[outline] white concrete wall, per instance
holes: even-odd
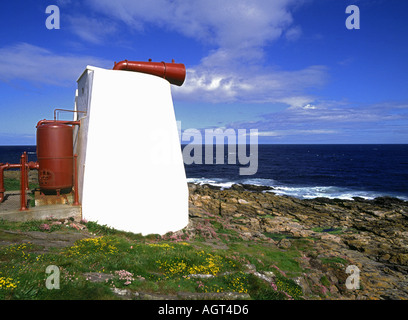
[[[188,224],[188,190],[170,88],[169,82],[159,77],[135,72],[125,71],[107,70],[88,66],[79,79],[76,101],[76,110],[87,111],[86,116],[79,114],[81,126],[75,149],[79,156],[79,187],[83,218],[121,230],[145,234],[155,233],[160,234],[181,229]]]

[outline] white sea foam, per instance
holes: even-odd
[[[351,200],[355,197],[360,197],[366,199],[372,199],[380,195],[371,194],[368,192],[357,191],[353,191],[348,189],[331,186],[315,186],[311,187],[307,186],[293,187],[282,186],[278,186],[271,190],[274,194],[283,195],[287,195],[303,199],[312,199],[318,197],[324,197],[332,199],[336,198],[341,199],[347,200]]]
[[[248,184],[260,186],[268,186],[273,187],[273,190],[266,191],[281,195],[286,195],[301,199],[311,199],[319,197],[323,197],[333,199],[353,200],[353,197],[359,197],[364,199],[371,200],[377,197],[386,196],[391,196],[395,197],[395,195],[389,194],[384,194],[379,192],[354,190],[348,188],[332,186],[298,186],[284,185],[281,183],[272,179],[257,178],[245,179],[237,181],[228,181],[227,179],[217,178],[188,178],[186,182],[200,184],[208,184],[220,187],[223,189],[229,188],[234,184]],[[398,195],[397,197],[408,202],[408,197]]]
[[[272,187],[276,185],[277,183],[276,181],[272,179],[258,178],[251,178],[249,179],[245,179],[239,183],[248,184],[260,186],[268,186]]]
[[[207,184],[215,186],[220,187],[223,189],[225,188],[229,188],[235,183],[230,181],[225,181],[225,179],[217,178],[210,179],[208,178],[187,178],[187,182],[190,183],[201,184],[199,185]]]

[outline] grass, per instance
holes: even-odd
[[[320,259],[322,263],[330,266],[336,268],[344,269],[344,267],[348,265],[349,262],[346,260],[342,258],[338,257],[326,257]]]
[[[217,249],[196,239],[185,241],[170,241],[158,235],[143,236],[117,230],[88,221],[86,228],[95,236],[76,241],[72,246],[61,248],[50,248],[46,251],[40,246],[20,239],[18,243],[0,246],[0,299],[118,299],[111,289],[116,288],[125,288],[132,291],[166,295],[174,295],[178,292],[236,292],[246,294],[252,299],[302,299],[302,289],[290,278],[304,272],[297,261],[300,255],[296,248],[284,251],[272,246],[268,243],[250,243],[241,241],[230,241],[228,249]],[[0,229],[28,231],[61,232],[67,227],[62,224],[53,225],[52,228],[43,228],[44,224],[51,225],[50,221],[10,222],[0,221]],[[60,289],[48,290],[45,284],[49,275],[45,271],[49,265],[56,265],[59,271]],[[261,279],[248,270],[248,265],[254,265],[258,272],[271,271],[276,275],[270,283]],[[215,222],[212,226],[227,233],[233,233]],[[71,228],[69,232],[80,232]],[[95,281],[98,277],[103,280]]]
[[[283,233],[276,233],[264,232],[263,234],[268,237],[276,241],[279,241],[283,239],[293,239],[294,237],[290,235]]]
[[[328,227],[314,227],[316,228],[312,228],[312,231],[321,233],[322,232],[332,234],[341,234],[343,233],[343,229],[342,228]]]
[[[20,190],[20,181],[19,179],[5,178],[4,179],[4,187],[6,191],[13,191]],[[29,189],[32,190],[38,187],[40,185],[36,184],[29,183]]]
[[[4,181],[4,187],[6,191],[20,191],[21,187],[20,186],[20,180],[18,179],[8,178],[4,178],[3,183]],[[29,205],[30,207],[34,207],[35,205],[34,193],[31,193],[29,196]],[[29,189],[32,190],[33,190],[39,187],[39,184],[37,184],[29,183]]]
[[[65,226],[67,225],[59,224],[51,224],[50,221],[40,220],[32,220],[21,222],[13,222],[1,219],[0,220],[0,230],[2,229],[6,230],[31,231],[47,231],[51,232],[55,231],[62,230],[67,227]],[[70,221],[74,221],[73,217],[72,219],[71,217]]]

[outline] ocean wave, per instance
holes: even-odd
[[[215,186],[220,187],[223,189],[225,188],[229,188],[236,182],[224,181],[226,179],[218,178],[209,179],[207,178],[187,178],[187,182],[190,183],[201,184],[199,185],[207,184]]]
[[[265,191],[274,193],[278,195],[286,195],[301,199],[311,199],[321,197],[333,199],[353,200],[354,197],[358,197],[369,200],[384,196],[389,196],[398,198],[402,200],[408,201],[408,197],[403,195],[378,192],[377,191],[355,190],[343,187],[329,186],[296,186],[284,185],[281,183],[272,179],[256,178],[244,179],[237,181],[229,181],[228,179],[218,178],[188,178],[186,182],[204,185],[202,184],[207,184],[219,187],[222,189],[228,189],[234,184],[248,184],[252,185],[273,187],[273,190]]]
[[[319,197],[323,197],[333,199],[353,200],[353,197],[358,197],[366,199],[371,200],[377,197],[381,196],[381,194],[373,192],[363,191],[357,191],[344,188],[337,187],[331,186],[305,186],[293,187],[277,186],[271,191],[274,193],[280,195],[287,195],[302,199],[311,199]]]

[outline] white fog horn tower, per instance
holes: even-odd
[[[144,234],[163,234],[183,229],[188,224],[188,189],[178,132],[170,88],[171,84],[182,86],[186,73],[184,64],[157,62],[140,62],[124,60],[118,63],[110,70],[88,66],[77,81],[76,107],[75,120],[80,120],[80,129],[76,129],[74,136],[74,152],[78,154],[79,199],[82,204],[82,215],[84,219],[125,231]]]

